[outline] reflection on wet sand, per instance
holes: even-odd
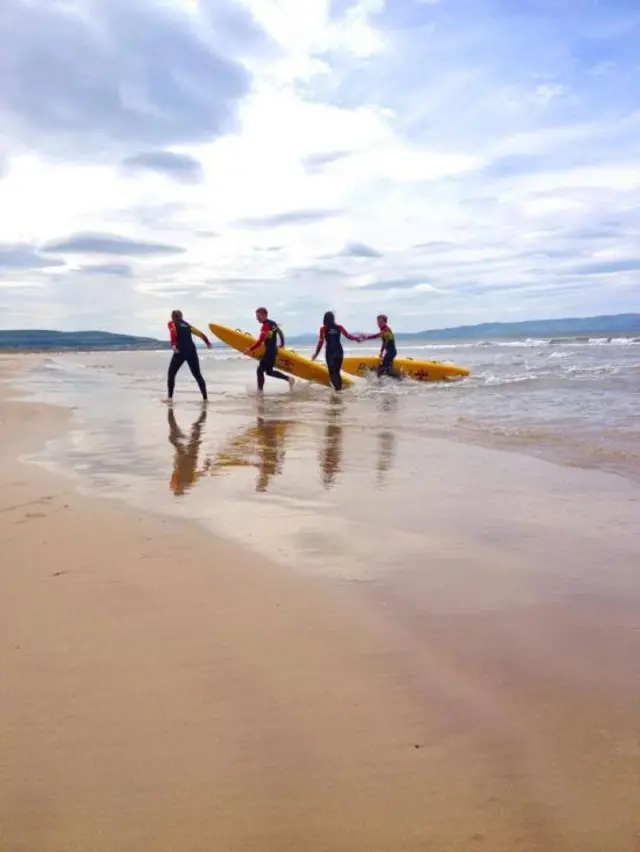
[[[393,466],[395,454],[395,447],[396,437],[395,432],[391,429],[384,429],[379,432],[377,436],[377,482],[379,487],[383,487],[386,483],[387,475]],[[385,416],[390,415],[397,409],[398,403],[398,397],[394,394],[389,395],[380,395],[377,407]]]
[[[324,443],[320,453],[320,472],[322,481],[325,488],[330,488],[335,482],[336,474],[342,470],[343,446],[343,428],[339,421],[342,414],[342,400],[338,398],[332,400],[326,411],[327,422],[325,428]]]
[[[386,481],[386,477],[393,466],[395,451],[395,434],[391,431],[386,430],[378,433],[377,458],[377,465],[376,467],[378,475],[377,480],[379,486],[384,486]]]
[[[277,419],[268,419],[258,415],[256,425],[244,430],[240,435],[229,442],[228,449],[218,452],[212,462],[210,472],[214,474],[233,467],[257,467],[256,491],[266,491],[271,477],[282,473],[285,455],[285,445],[287,434],[296,421]]]
[[[199,416],[192,425],[189,439],[187,440],[185,434],[181,431],[172,408],[168,408],[169,441],[175,449],[174,464],[170,482],[170,487],[176,496],[181,496],[196,483],[198,479],[208,471],[211,462],[206,461],[201,470],[198,470],[198,458],[202,440],[202,432],[207,416],[207,408],[203,407]]]
[[[169,441],[176,450],[170,486],[176,496],[184,495],[204,475],[212,476],[226,474],[237,468],[257,468],[255,489],[259,492],[269,491],[272,478],[283,474],[285,458],[294,432],[300,432],[298,437],[302,454],[307,458],[316,440],[320,439],[321,443],[317,456],[319,478],[325,490],[337,486],[341,474],[370,469],[375,465],[378,488],[384,488],[387,483],[387,476],[394,463],[396,437],[390,422],[388,428],[366,431],[366,439],[357,441],[351,466],[345,464],[344,449],[346,427],[344,419],[348,411],[343,400],[335,396],[324,410],[324,427],[321,433],[317,424],[303,422],[303,418],[293,419],[270,417],[263,406],[259,408],[255,422],[227,440],[222,449],[199,464],[199,459],[207,413],[205,407],[193,425],[188,439],[179,427],[172,409],[168,411],[169,429]],[[381,409],[387,415],[397,403],[393,397],[380,402]],[[370,442],[374,435],[376,442],[373,447]],[[301,456],[298,461],[305,464]]]

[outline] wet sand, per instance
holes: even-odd
[[[0,846],[3,852],[168,852],[317,850],[322,852],[444,850],[638,852],[640,831],[640,599],[637,577],[640,547],[621,513],[618,527],[606,523],[607,504],[572,509],[575,494],[559,486],[550,516],[537,509],[517,531],[499,523],[499,506],[510,500],[499,477],[484,484],[483,507],[465,513],[458,529],[443,508],[439,535],[416,539],[411,560],[398,527],[390,534],[389,555],[403,561],[394,575],[356,583],[296,570],[249,549],[179,519],[148,514],[116,501],[78,495],[71,482],[16,459],[68,425],[65,410],[7,400],[7,388],[1,385],[0,534],[3,541],[0,598],[2,692],[0,696]],[[516,492],[520,502],[540,487],[546,468],[528,460]],[[491,471],[492,458],[475,449],[479,478]],[[354,558],[340,549],[342,530],[333,559]],[[2,359],[4,374],[21,361]],[[439,506],[452,498],[443,483]],[[464,451],[451,444],[451,464]]]

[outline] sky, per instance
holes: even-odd
[[[196,327],[211,321],[251,329],[256,306],[265,305],[289,334],[316,330],[328,308],[351,330],[369,330],[383,311],[396,331],[414,331],[480,322],[640,311],[640,6],[633,0],[200,0],[3,0],[0,26],[0,328],[99,329],[163,337],[170,310],[177,306]]]

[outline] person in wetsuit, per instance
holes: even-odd
[[[371,335],[364,335],[360,337],[360,341],[368,340],[372,340],[380,338],[382,342],[380,354],[380,362],[377,369],[377,373],[378,377],[385,375],[395,378],[400,378],[399,374],[393,369],[393,363],[397,355],[397,351],[394,334],[388,325],[388,317],[383,314],[377,316],[377,323],[379,331]]]
[[[350,334],[343,326],[336,323],[334,312],[329,311],[324,314],[323,323],[320,329],[317,347],[311,359],[315,361],[325,344],[325,357],[331,383],[337,392],[341,392],[342,386],[341,370],[344,354],[341,339],[342,335],[352,341],[359,342],[359,338]]]
[[[171,315],[171,319],[168,324],[171,345],[174,353],[169,365],[167,378],[168,392],[167,402],[171,402],[173,398],[177,373],[184,363],[187,363],[192,374],[198,385],[204,401],[207,401],[207,391],[205,381],[202,375],[197,351],[193,338],[193,334],[203,340],[208,348],[211,348],[211,343],[203,333],[185,321],[180,310],[174,310]]]
[[[264,387],[265,375],[286,381],[293,387],[295,379],[275,369],[275,365],[279,338],[281,348],[285,345],[284,335],[278,323],[268,317],[267,308],[261,307],[256,310],[256,319],[261,325],[261,330],[258,339],[244,351],[247,355],[253,353],[260,345],[264,344],[264,351],[257,368],[257,379],[258,389],[261,393]]]

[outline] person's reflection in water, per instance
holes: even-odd
[[[259,455],[258,471],[259,471],[256,483],[256,491],[263,492],[267,490],[270,478],[282,473],[285,455],[285,436],[289,423],[285,421],[273,420],[257,417],[256,436]]]
[[[376,463],[377,477],[377,485],[383,487],[386,483],[387,475],[392,468],[394,460],[396,435],[392,429],[386,429],[378,432],[377,465]],[[396,394],[382,397],[378,403],[380,408],[387,416],[396,409],[398,402]]]
[[[190,436],[188,440],[178,425],[172,408],[168,409],[169,441],[175,449],[174,466],[170,481],[170,487],[176,497],[184,495],[208,469],[210,464],[207,460],[204,464],[202,470],[198,470],[198,457],[202,439],[202,432],[207,416],[207,410],[204,406],[199,416],[192,426]]]
[[[336,474],[342,470],[342,447],[343,429],[339,421],[342,411],[342,400],[334,397],[327,411],[327,421],[325,429],[325,441],[320,456],[320,461],[322,481],[325,488],[331,488],[335,483]]]
[[[267,491],[271,477],[282,473],[285,454],[285,445],[288,432],[295,425],[294,421],[264,417],[266,407],[260,399],[255,425],[247,427],[238,435],[230,440],[224,449],[216,454],[212,460],[209,472],[213,475],[225,473],[236,468],[254,467],[258,470],[256,485],[256,491]]]
[[[395,453],[395,434],[390,431],[386,430],[378,433],[378,439],[377,474],[377,481],[379,486],[385,486],[387,476],[393,465]]]

